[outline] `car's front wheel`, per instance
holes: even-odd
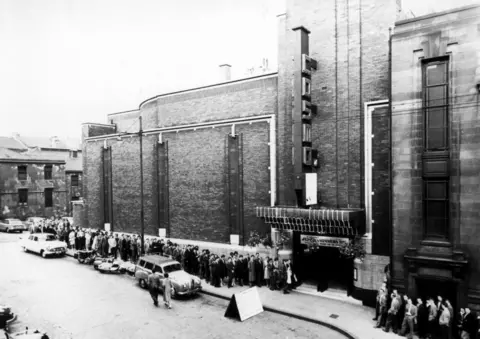
[[[147,285],[146,287],[146,281],[144,279],[140,279],[139,282],[139,284],[142,289],[146,289]]]
[[[42,250],[40,253],[43,258],[47,258],[46,252]]]

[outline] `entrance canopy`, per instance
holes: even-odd
[[[365,232],[365,217],[364,210],[356,209],[307,209],[292,207],[256,207],[256,215],[264,220],[273,227],[282,230],[288,230],[340,236],[348,236],[363,235]]]

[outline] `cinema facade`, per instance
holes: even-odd
[[[226,75],[222,82],[209,86],[160,95],[143,101],[137,110],[109,114],[106,124],[83,124],[84,211],[85,226],[129,233],[141,233],[142,221],[145,235],[165,237],[180,244],[187,243],[218,251],[252,251],[246,245],[252,231],[278,238],[279,231],[290,236],[283,252],[292,257],[297,273],[304,284],[320,291],[331,290],[351,295],[367,304],[374,303],[375,293],[383,281],[386,265],[392,263],[397,288],[410,291],[407,263],[404,259],[407,249],[401,246],[403,224],[399,223],[392,204],[398,201],[398,172],[394,158],[402,151],[392,149],[392,135],[398,136],[391,118],[391,48],[393,27],[403,14],[396,1],[369,1],[353,7],[335,0],[323,1],[321,10],[314,1],[288,1],[286,13],[278,16],[278,72],[237,80],[229,80],[229,65],[221,65]],[[362,261],[342,258],[337,247],[355,240],[363,244],[366,254]],[[319,245],[315,249],[307,244],[313,239]]]

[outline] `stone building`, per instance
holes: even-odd
[[[107,115],[107,124],[84,124],[82,131],[85,206],[81,208],[89,227],[100,228],[106,227],[121,232],[141,233],[142,215],[145,234],[164,236],[178,243],[195,243],[202,247],[236,249],[247,243],[251,231],[267,234],[271,232],[274,240],[283,232],[291,238],[286,253],[292,257],[300,279],[321,291],[331,288],[345,290],[368,303],[374,302],[375,293],[383,280],[385,266],[390,262],[391,244],[390,91],[390,34],[396,20],[404,18],[398,0],[372,0],[343,2],[338,0],[315,2],[304,0],[288,0],[285,14],[278,15],[278,72],[239,80],[225,79],[219,84],[160,95],[146,100],[135,110]],[[367,252],[364,262],[341,259],[337,247],[359,237]],[[229,74],[229,65],[222,65],[225,74]],[[308,246],[310,240],[319,246]]]
[[[476,5],[397,22],[392,40],[392,124],[393,254],[393,285],[411,295],[432,296],[441,295],[449,300],[457,307],[468,306],[477,308],[480,303],[480,256],[478,218],[480,207],[480,155],[479,150],[480,102],[480,6]]]
[[[78,200],[82,195],[82,170],[81,151],[78,143],[70,145],[56,137],[50,138],[41,138],[23,137],[16,134],[12,137],[0,137],[0,217],[16,217],[22,219],[33,216],[46,217],[72,215],[71,201]]]

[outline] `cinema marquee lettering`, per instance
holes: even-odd
[[[301,235],[301,244],[305,244],[310,246],[315,245],[313,246],[326,247],[339,247],[350,242],[351,241],[347,238],[330,237],[322,236]]]

